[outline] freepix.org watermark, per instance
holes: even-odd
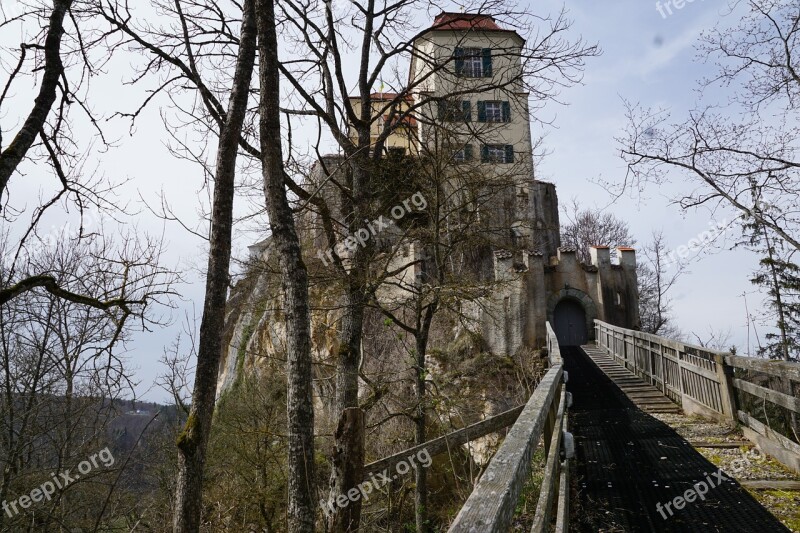
[[[697,0],[668,0],[665,2],[657,1],[655,5],[657,10],[661,15],[665,19],[673,14],[673,8],[676,10],[680,10],[684,8],[688,4],[694,3]]]
[[[432,459],[427,449],[422,449],[415,454],[407,457],[406,460],[400,461],[395,468],[395,474],[390,476],[387,470],[377,474],[372,474],[369,480],[364,481],[356,487],[351,489],[345,494],[339,495],[336,499],[320,500],[320,505],[327,517],[334,513],[335,507],[344,508],[352,503],[362,500],[367,501],[371,493],[403,475],[409,473],[412,468],[426,468],[430,467],[432,463]]]
[[[63,490],[68,486],[102,465],[107,468],[113,466],[115,459],[107,446],[99,452],[94,454],[77,465],[78,474],[71,470],[67,470],[58,474],[50,473],[52,480],[46,481],[26,494],[10,502],[3,500],[2,505],[3,511],[11,518],[23,510],[28,508],[35,503],[41,502],[45,500],[50,501],[57,490]]]
[[[675,510],[681,510],[685,507],[687,503],[692,503],[699,499],[704,502],[710,489],[717,488],[726,481],[731,479],[725,476],[722,469],[719,469],[711,475],[707,475],[705,480],[700,481],[694,484],[692,488],[688,489],[681,495],[674,498],[670,502],[656,504],[656,509],[663,519],[666,520],[674,515],[673,506]],[[747,467],[751,467],[755,463],[760,463],[765,461],[766,457],[760,450],[754,448],[742,454],[742,457],[734,460],[731,464],[730,470],[735,474],[741,474]]]
[[[71,222],[67,222],[59,227],[51,226],[51,230],[47,234],[42,236],[37,240],[31,241],[26,244],[27,253],[31,256],[35,256],[47,249],[55,247],[60,243],[67,243],[78,239],[91,233],[92,227],[96,233],[101,228],[99,219],[91,213],[87,213],[81,217],[81,223],[76,226]]]
[[[322,261],[325,266],[333,262],[333,256],[334,250],[338,256],[342,256],[346,251],[352,253],[359,247],[364,247],[368,241],[415,210],[420,211],[424,210],[428,204],[422,192],[417,192],[391,209],[388,216],[381,216],[371,222],[365,220],[366,226],[358,230],[353,234],[348,236],[341,242],[326,251],[320,251],[315,255]]]
[[[698,499],[705,501],[706,495],[711,488],[715,488],[719,486],[730,478],[725,477],[722,470],[718,470],[714,473],[707,476],[705,480],[695,483],[691,489],[687,489],[683,494],[664,504],[657,502],[656,509],[665,521],[668,519],[667,512],[671,518],[674,513],[671,507],[675,507],[676,511],[684,508],[687,503],[691,503]]]
[[[664,266],[668,268],[679,264],[693,254],[697,254],[711,245],[733,227],[726,219],[718,223],[710,222],[711,227],[690,240],[687,244],[680,246],[666,254],[664,262]]]
[[[730,467],[730,471],[735,474],[739,474],[743,472],[748,468],[752,467],[754,463],[758,464],[766,462],[766,455],[757,448],[753,448],[742,454],[741,458],[733,460]]]

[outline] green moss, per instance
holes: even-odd
[[[237,376],[240,372],[239,371],[243,368],[244,360],[246,353],[247,344],[248,344],[255,330],[255,326],[252,321],[246,325],[242,333],[242,337],[241,337],[237,352],[237,366],[236,364]]]
[[[176,443],[179,448],[183,448],[194,435],[196,427],[196,418],[194,412],[190,412],[189,416],[184,427],[184,428],[177,438]]]
[[[800,500],[800,492],[796,491],[770,490],[764,491],[750,491],[752,495],[764,505],[792,531],[800,531],[800,509],[798,509],[798,503]]]
[[[521,530],[526,531],[532,526],[536,508],[539,499],[541,488],[543,482],[544,468],[546,461],[543,447],[539,447],[534,453],[531,463],[531,474],[528,480],[523,487],[519,499],[515,508],[515,523]]]
[[[244,328],[237,350],[236,375],[236,379],[233,386],[237,387],[241,379],[246,353],[247,355],[247,346],[252,338],[258,324],[266,310],[267,304],[265,300],[257,302],[249,321]]]

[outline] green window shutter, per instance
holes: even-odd
[[[444,101],[439,101],[438,103],[437,101],[438,113],[438,118],[441,122],[445,120],[446,110],[446,102]]]
[[[489,146],[484,144],[481,148],[481,162],[485,163],[489,162]]]
[[[455,59],[455,72],[457,76],[463,76],[464,68],[464,49],[456,47],[454,55]]]
[[[505,160],[506,163],[513,163],[514,161],[514,149],[513,145],[506,145],[505,148],[506,155]]]
[[[477,105],[478,109],[478,121],[481,122],[486,122],[487,118],[486,113],[486,103],[483,101],[478,101]]]
[[[493,77],[492,68],[492,50],[489,48],[482,49],[483,67],[483,77]]]
[[[511,111],[510,102],[506,101],[505,101],[503,102],[502,103],[502,116],[503,122],[510,122],[511,120]]]
[[[462,101],[462,105],[463,119],[465,122],[469,122],[472,120],[471,115],[471,102],[469,101]]]
[[[465,160],[469,161],[473,159],[473,148],[472,144],[467,144],[464,146],[464,150]]]

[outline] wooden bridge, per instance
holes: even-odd
[[[524,486],[531,476],[533,454],[541,444],[544,449],[545,465],[532,531],[789,531],[742,487],[697,452],[671,428],[647,413],[681,411],[741,426],[744,436],[765,452],[788,467],[800,472],[800,445],[761,421],[767,412],[799,413],[800,403],[792,387],[800,383],[800,364],[736,356],[595,321],[595,344],[582,347],[560,347],[553,329],[547,324],[547,349],[549,368],[527,404],[367,466],[365,475],[388,468],[425,447],[433,455],[514,424],[450,527],[449,532],[508,532],[511,528]],[[600,519],[570,523],[571,516],[584,513],[589,506]],[[570,493],[581,499],[581,513],[571,513]],[[577,490],[570,484],[570,476],[576,474],[583,480]]]

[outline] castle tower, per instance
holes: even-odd
[[[457,161],[471,161],[479,166],[481,174],[494,178],[499,190],[484,209],[492,214],[491,227],[504,228],[506,244],[518,249],[532,248],[534,244],[531,208],[534,190],[532,147],[528,99],[523,78],[523,48],[525,41],[516,31],[503,28],[490,15],[446,12],[436,17],[432,26],[414,42],[409,81],[416,104],[423,103],[418,111],[423,120],[417,120],[418,142],[432,151],[444,151],[454,147]]]

